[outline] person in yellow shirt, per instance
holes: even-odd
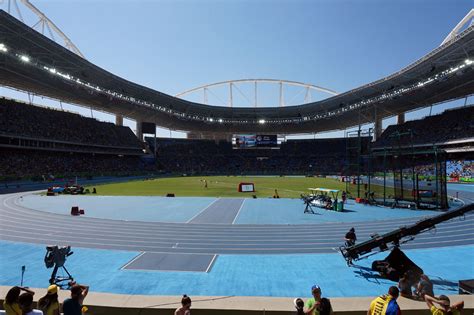
[[[450,306],[450,299],[444,295],[440,295],[437,299],[429,295],[425,294],[424,298],[432,314],[433,315],[444,315],[448,314],[453,315],[460,315],[460,311],[464,308],[464,301],[459,302],[454,304],[455,305]],[[439,307],[435,306],[436,303]]]
[[[389,289],[388,294],[380,296],[375,299],[371,302],[369,310],[367,311],[367,315],[400,315],[401,313],[400,309],[396,301],[399,295],[399,289],[395,286],[391,286]]]
[[[58,297],[58,292],[59,288],[58,286],[53,284],[48,287],[47,294],[38,300],[38,308],[42,310],[44,314],[45,315],[60,315]]]
[[[13,287],[8,291],[3,303],[3,307],[6,313],[6,315],[22,315],[22,312],[18,302],[21,291],[24,291],[29,293],[34,296],[34,292],[26,288],[22,287],[14,286],[16,287]]]

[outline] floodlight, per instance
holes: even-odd
[[[21,54],[20,59],[25,62],[30,62],[30,58],[28,56],[22,55]]]
[[[221,123],[223,122],[223,119],[219,119],[218,122]]]
[[[50,68],[49,71],[54,74],[56,74],[56,69],[52,68]]]
[[[260,124],[265,124],[266,121],[263,119],[261,119],[257,122]]]
[[[466,59],[465,62],[468,66],[469,65],[473,63],[473,61],[469,59]]]
[[[8,50],[4,44],[2,43],[0,43],[0,51],[5,52],[9,51]]]

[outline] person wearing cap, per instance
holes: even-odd
[[[391,286],[389,289],[388,294],[383,295],[378,297],[371,302],[369,310],[367,311],[367,315],[400,315],[401,313],[400,307],[396,301],[399,295],[399,289],[395,286]]]
[[[82,315],[82,307],[84,299],[87,295],[89,290],[88,286],[76,284],[74,283],[71,288],[71,298],[66,299],[63,304],[63,311],[64,315]]]
[[[47,290],[47,294],[39,299],[38,302],[38,308],[42,310],[45,315],[60,315],[60,311],[58,298],[58,294],[59,288],[57,285],[54,284],[49,286]]]
[[[330,303],[328,299],[321,298],[321,289],[319,286],[315,285],[311,288],[311,290],[313,297],[308,299],[305,304],[304,310],[304,314],[319,315],[333,314],[332,313],[332,309]]]
[[[453,315],[459,315],[464,306],[464,302],[462,301],[450,306],[450,299],[444,295],[440,295],[437,299],[429,295],[425,294],[424,298],[432,314],[433,315],[444,315],[448,314]],[[435,306],[436,303],[439,307]]]

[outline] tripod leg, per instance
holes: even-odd
[[[70,280],[73,280],[73,278],[66,268],[67,267],[62,266],[64,267],[62,267],[69,277]]]
[[[53,271],[51,275],[51,277],[49,281],[50,284],[54,284],[55,283],[56,275],[58,270],[58,266],[55,264]]]

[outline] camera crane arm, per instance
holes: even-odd
[[[474,204],[470,204],[455,210],[449,211],[433,217],[421,220],[414,224],[408,226],[404,226],[380,236],[377,234],[372,235],[372,239],[366,241],[349,247],[341,245],[340,250],[343,256],[349,264],[353,260],[359,260],[363,258],[373,250],[378,247],[380,251],[384,251],[388,249],[388,244],[392,243],[394,247],[398,247],[402,238],[419,234],[427,231],[435,227],[435,225],[459,216],[461,216],[473,210],[474,210]]]

